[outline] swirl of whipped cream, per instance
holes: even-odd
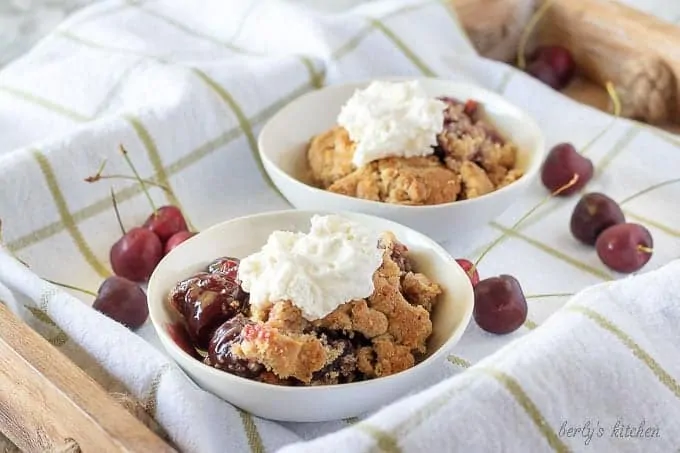
[[[277,301],[288,300],[301,310],[303,317],[309,320],[319,319],[329,314],[339,306],[352,300],[370,296],[374,292],[373,275],[382,263],[382,250],[378,248],[378,234],[359,224],[336,215],[313,216],[309,233],[278,231],[272,233],[261,250],[241,260],[238,273],[243,289],[250,293],[250,304],[262,310]]]
[[[347,130],[350,138],[356,145],[352,161],[357,168],[375,160],[388,157],[404,157],[427,156],[434,153],[433,146],[437,145],[437,135],[443,130],[445,103],[428,95],[418,81],[400,82],[374,81],[364,90],[357,90],[342,108],[337,119],[338,124]]]

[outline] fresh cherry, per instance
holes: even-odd
[[[111,247],[110,254],[110,262],[113,270],[116,275],[137,282],[143,282],[147,281],[160,261],[163,255],[163,247],[159,238],[154,233],[147,229],[138,227],[130,230],[125,234]]]
[[[594,171],[594,167],[592,161],[578,153],[576,149],[569,143],[561,143],[552,148],[542,166],[541,175],[542,182],[547,189],[553,192],[566,185],[575,175],[579,178],[574,184],[559,193],[558,196],[567,196],[579,191],[589,182],[593,175]]]
[[[473,287],[477,285],[480,280],[477,268],[476,268],[472,262],[466,259],[460,259],[455,260],[468,276],[471,282]]]
[[[124,278],[116,276],[112,276],[104,280],[98,291],[97,296],[93,303],[92,307],[96,310],[131,329],[136,329],[144,324],[149,314],[146,295],[142,289],[134,282]]]
[[[606,266],[615,271],[622,273],[629,273],[634,272],[640,269],[650,260],[653,253],[653,239],[651,234],[648,229],[641,225],[633,223],[621,223],[610,227],[603,231],[598,237],[595,245],[599,258]]]
[[[537,60],[530,63],[526,68],[526,72],[535,78],[554,89],[559,90],[562,86],[558,75],[553,68],[548,62],[541,60]]]
[[[230,257],[223,257],[214,261],[209,265],[208,269],[210,273],[219,273],[224,275],[228,278],[236,281],[239,279],[237,278],[240,261],[238,258]]]
[[[562,88],[569,84],[574,75],[576,67],[573,57],[569,50],[559,45],[551,45],[538,47],[532,55],[534,62],[542,62],[548,65],[551,69],[557,81],[557,89]]]
[[[479,327],[488,332],[496,334],[506,334],[515,331],[525,322],[528,312],[528,307],[525,296],[519,283],[515,278],[509,275],[499,275],[501,276],[482,279],[474,288],[474,294],[475,298],[473,316]]]
[[[165,244],[164,249],[164,254],[166,255],[175,248],[196,234],[195,232],[185,231],[179,231],[170,237]]]
[[[168,240],[175,234],[183,231],[187,231],[187,223],[181,211],[178,207],[171,205],[159,207],[154,213],[152,213],[142,226],[153,232],[164,242]]]
[[[620,224],[625,222],[625,217],[619,205],[611,198],[601,193],[594,192],[583,195],[573,210],[570,222],[570,230],[575,238],[588,245],[595,245],[598,236],[606,229],[614,225]]]

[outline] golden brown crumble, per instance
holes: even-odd
[[[325,190],[353,197],[395,204],[414,205],[431,205],[478,197],[499,189],[519,179],[524,174],[517,166],[517,146],[504,140],[496,130],[481,117],[481,106],[472,100],[464,103],[444,97],[447,104],[443,131],[439,134],[434,156],[405,158],[395,157],[380,159],[357,169],[352,163],[355,146],[344,128],[337,126],[313,138],[307,151],[307,158],[314,183]]]
[[[347,132],[343,127],[335,127],[313,138],[308,149],[307,157],[312,174],[316,181],[323,187],[328,187],[339,179],[351,173],[354,169],[352,162],[355,146],[351,141]]]
[[[309,383],[314,372],[321,370],[329,359],[321,339],[313,335],[305,334],[286,333],[270,326],[258,324],[246,326],[243,332],[243,339],[232,347],[233,354],[240,358],[257,362],[263,365],[270,371],[281,378],[293,377],[305,383]]]
[[[442,291],[440,286],[436,283],[431,281],[428,277],[421,273],[407,272],[402,279],[402,291],[405,297],[411,304],[421,306],[430,312],[438,296]]]
[[[404,272],[397,260],[407,257],[408,251],[390,232],[381,236],[380,245],[384,249],[383,263],[374,275],[375,292],[367,299],[357,300],[344,304],[325,317],[310,324],[318,330],[343,332],[353,339],[357,334],[367,342],[356,354],[355,367],[368,377],[384,376],[398,372],[413,366],[415,362],[414,354],[426,352],[426,342],[432,331],[430,312],[435,300],[442,292],[441,287],[420,273]],[[257,336],[261,343],[245,340],[236,354],[240,357],[262,363],[281,378],[293,377],[308,383],[314,374],[335,361],[339,356],[333,353],[334,343],[321,341],[315,336],[300,334],[309,324],[298,309],[287,300],[273,304],[262,326],[270,334]],[[399,250],[401,255],[394,256],[394,250]]]
[[[370,308],[365,300],[358,300],[344,304],[322,319],[314,322],[315,327],[346,332],[350,334],[357,332],[369,339],[386,333],[389,325],[388,319],[384,314],[377,310]]]
[[[336,181],[326,188],[329,191],[354,197],[397,204],[416,205],[425,205],[438,204],[455,201],[459,194],[461,189],[459,176],[454,172],[442,166],[437,157],[392,158],[382,159],[371,163]]]

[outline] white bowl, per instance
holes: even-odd
[[[148,300],[151,321],[168,353],[199,386],[225,400],[257,416],[277,420],[301,422],[318,422],[355,416],[371,411],[396,400],[414,388],[430,374],[432,366],[445,360],[452,347],[457,343],[470,321],[473,305],[473,290],[467,275],[444,249],[427,237],[409,228],[380,218],[352,213],[342,213],[348,218],[359,222],[378,232],[392,231],[401,242],[408,246],[416,268],[440,284],[444,291],[439,298],[433,314],[433,332],[428,343],[428,357],[411,369],[386,377],[354,383],[313,387],[288,387],[262,383],[239,377],[210,367],[188,355],[175,343],[166,330],[168,325],[179,319],[166,300],[171,288],[178,282],[202,270],[212,261],[221,256],[244,257],[260,249],[273,230],[309,231],[311,217],[319,212],[289,210],[245,217],[221,223],[202,232],[180,245],[162,260],[152,275],[148,287]]]
[[[430,206],[407,206],[383,203],[355,198],[318,189],[309,184],[309,173],[306,158],[306,149],[312,137],[334,126],[341,107],[352,95],[355,90],[366,86],[371,82],[354,83],[330,86],[301,96],[276,113],[266,124],[259,135],[259,151],[265,170],[283,196],[294,206],[300,209],[361,212],[393,220],[413,228],[439,241],[454,240],[466,241],[466,235],[476,230],[501,214],[514,202],[520,198],[538,174],[545,154],[545,142],[540,129],[532,118],[497,94],[475,85],[432,78],[417,78],[430,96],[450,96],[462,100],[473,99],[479,101],[492,122],[504,136],[519,147],[518,164],[526,173],[517,181],[501,189],[478,198]],[[415,80],[403,78],[390,78],[382,80]]]

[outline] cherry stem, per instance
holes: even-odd
[[[103,171],[107,163],[107,159],[104,159],[101,164],[97,171],[94,175],[84,178],[84,182],[92,183],[97,182],[103,179],[121,179],[132,180],[137,181],[138,179],[132,176],[116,174],[104,175]],[[147,185],[158,187],[162,189],[168,193],[169,189],[161,184],[154,181],[147,179],[143,179],[144,183]]]
[[[510,231],[514,230],[530,216],[542,206],[553,198],[571,187],[577,183],[579,179],[579,175],[575,173],[571,180],[566,184],[557,189],[522,216],[510,229]],[[499,243],[503,240],[507,233],[501,235],[490,244],[480,255],[474,263],[471,269],[476,269],[484,257]]]
[[[619,97],[613,84],[611,81],[607,81],[605,85],[608,94],[613,105],[613,112],[612,112],[615,117],[620,117],[621,113],[621,109],[622,109]]]
[[[650,192],[659,188],[676,183],[680,182],[680,178],[676,178],[661,182],[651,186],[628,197],[620,201],[618,205],[621,205]]]
[[[155,204],[146,186],[144,181],[139,174],[135,166],[131,160],[126,149],[125,149],[121,143],[120,150],[127,163],[131,169],[134,174],[136,179],[139,183],[152,208],[153,214],[156,215],[157,209]]]
[[[72,285],[66,284],[43,278],[43,280],[54,285],[68,289],[70,289],[76,291],[93,296],[94,297],[98,297],[98,294],[92,291],[77,287]]]
[[[592,146],[603,136],[607,133],[616,122],[620,116],[621,112],[621,104],[615,89],[614,85],[608,81],[605,85],[608,94],[613,105],[613,113],[614,117],[612,121],[602,130],[595,136],[581,149],[580,153],[583,154]]]
[[[100,180],[109,179],[122,179],[138,181],[136,177],[130,176],[129,175],[113,174],[108,175],[96,174],[96,175],[85,178],[85,182],[92,183],[96,182]],[[144,184],[151,186],[157,187],[167,192],[170,190],[165,186],[149,179],[143,179]]]
[[[115,194],[113,188],[110,188],[110,191],[112,203],[118,223],[121,231],[124,236],[126,232],[126,231],[122,221],[117,202]]]
[[[653,252],[653,248],[641,245],[638,245],[637,248],[638,251],[645,253],[652,254]]]
[[[575,295],[572,293],[553,293],[551,294],[538,294],[525,296],[525,299],[548,298],[553,297],[569,297]]]
[[[534,14],[529,21],[520,38],[518,46],[517,65],[520,69],[524,70],[526,67],[526,58],[525,54],[528,41],[532,31],[547,11],[553,2],[553,0],[546,0]]]

